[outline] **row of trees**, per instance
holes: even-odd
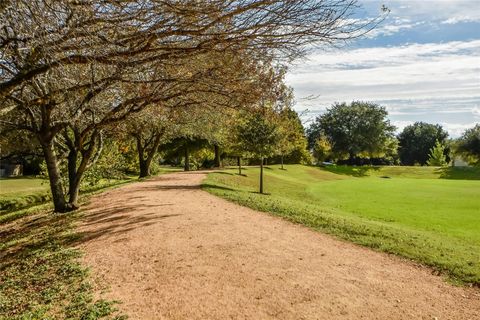
[[[0,2],[0,121],[3,139],[19,139],[42,153],[49,179],[55,211],[64,212],[78,208],[78,193],[82,181],[102,156],[106,144],[120,146],[123,137],[134,139],[142,177],[149,174],[149,169],[159,145],[166,141],[175,141],[180,144],[193,139],[206,139],[219,146],[224,136],[211,128],[222,122],[228,129],[228,115],[235,110],[261,110],[266,105],[274,106],[286,96],[283,82],[284,66],[305,54],[307,49],[317,45],[330,45],[356,38],[372,29],[383,17],[365,21],[350,18],[358,7],[355,0],[321,0],[270,1],[258,0],[235,1],[221,0],[204,1],[140,0],[107,1],[103,0],[17,0]],[[11,140],[1,143],[11,145],[16,143]],[[183,147],[187,156],[189,147]]]
[[[450,162],[452,157],[459,156],[474,164],[480,162],[480,124],[466,131],[459,139],[453,140],[448,138],[448,134],[441,125],[418,122],[405,127],[400,134],[395,135],[395,128],[387,118],[388,114],[385,108],[373,103],[355,101],[350,104],[342,103],[335,104],[313,122],[307,131],[309,147],[316,159],[320,162],[330,160],[352,164],[392,164],[415,165],[445,165]]]

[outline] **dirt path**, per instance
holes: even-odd
[[[394,257],[354,245],[262,213],[230,203],[200,190],[200,183],[205,173],[178,173],[161,176],[154,180],[132,184],[101,194],[92,200],[80,230],[85,233],[84,241],[80,246],[86,253],[84,260],[92,269],[98,291],[104,298],[122,300],[120,307],[131,319],[480,319],[480,290],[449,286],[441,277],[432,275],[429,270]]]

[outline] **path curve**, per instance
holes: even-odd
[[[109,191],[94,197],[85,211],[86,215],[78,229],[85,235],[80,246],[85,253],[84,262],[91,267],[97,294],[104,298],[123,301],[119,308],[133,319],[480,319],[480,290],[451,286],[428,269],[398,258],[345,242],[284,220],[231,203],[202,191],[199,186],[206,173],[192,172],[169,174]]]

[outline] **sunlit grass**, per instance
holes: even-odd
[[[219,173],[211,173],[205,183],[205,188],[212,193],[253,208],[272,213],[357,243],[406,257],[431,266],[459,281],[480,284],[480,179],[479,168],[450,168],[446,169],[427,167],[331,167],[323,169],[292,164],[282,171],[277,165],[265,170],[266,190],[269,195],[261,195],[257,193],[258,168],[248,168],[243,176],[236,175],[234,169]]]
[[[51,196],[48,179],[37,177],[17,177],[13,178],[6,178],[0,179],[0,222],[1,220],[1,215],[9,212],[16,211],[51,201]],[[112,186],[123,184],[137,179],[137,175],[126,175],[120,179],[100,179],[96,184],[86,184],[81,186],[80,194],[83,195]],[[161,166],[159,170],[158,174],[162,174],[175,172],[183,170],[182,168],[165,166]]]

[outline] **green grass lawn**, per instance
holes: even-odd
[[[43,203],[51,199],[49,188],[48,180],[32,177],[20,177],[16,178],[4,178],[0,179],[0,215],[34,205]]]
[[[12,178],[4,178],[0,179],[0,222],[1,220],[1,215],[10,212],[26,208],[47,202],[51,200],[51,196],[48,179],[44,179],[36,177],[16,177]],[[129,175],[122,179],[101,179],[97,184],[89,186],[85,186],[81,188],[80,193],[85,194],[111,186],[122,184],[130,181],[134,181],[138,176]],[[171,172],[181,171],[183,168],[162,166],[159,170],[158,174],[163,174]]]
[[[20,177],[18,178],[4,178],[0,179],[0,196],[5,196],[13,194],[26,194],[38,192],[47,191],[48,189],[48,180],[38,178],[30,177]]]
[[[51,195],[49,187],[49,183],[47,179],[31,177],[20,177],[18,178],[14,178],[0,179],[0,216],[3,214],[37,205],[47,202],[51,200]],[[81,188],[80,193],[83,194],[92,192],[107,187],[124,183],[137,178],[133,176],[128,176],[123,179],[103,179],[94,185]]]
[[[288,165],[284,171],[277,166],[270,166],[266,171],[266,190],[270,195],[256,194],[258,183],[258,168],[247,168],[245,177],[237,175],[235,169],[210,174],[204,184],[205,189],[217,195],[250,207],[275,214],[296,222],[381,251],[397,254],[433,267],[440,272],[450,275],[452,280],[480,285],[480,168],[388,167],[337,167],[319,168],[296,165]]]

